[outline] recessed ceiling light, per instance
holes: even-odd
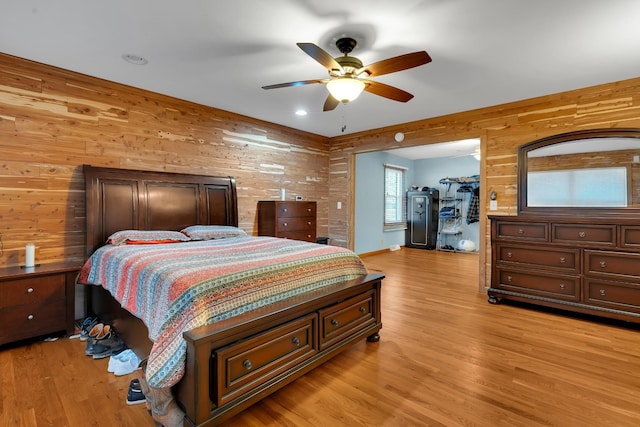
[[[136,65],[145,65],[149,62],[145,58],[137,55],[131,54],[123,54],[122,57],[126,62]]]
[[[307,115],[307,111],[305,110],[300,109],[295,112],[296,115],[301,116],[305,116]]]

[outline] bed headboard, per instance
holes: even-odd
[[[87,256],[104,244],[107,238],[116,231],[127,229],[152,230],[180,230],[189,225],[238,225],[237,197],[235,179],[231,177],[221,177],[96,167],[84,164],[83,169],[85,179],[87,228],[86,245]]]

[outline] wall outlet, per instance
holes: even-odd
[[[342,209],[342,205],[341,201],[338,201],[337,204],[337,209]]]

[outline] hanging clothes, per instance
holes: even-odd
[[[469,203],[469,209],[468,209],[466,222],[469,224],[474,223],[479,221],[480,208],[479,191],[479,187],[475,187]]]

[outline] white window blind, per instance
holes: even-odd
[[[384,167],[385,174],[384,185],[384,229],[386,230],[402,228],[406,227],[406,201],[404,189],[405,173],[406,169],[401,167],[385,164]]]

